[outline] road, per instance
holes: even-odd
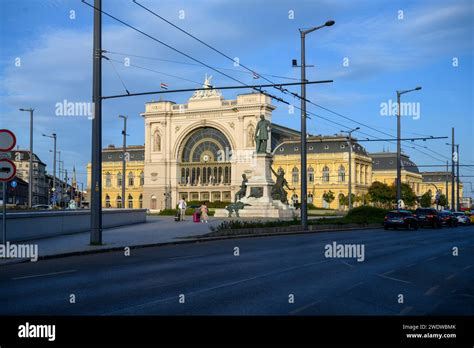
[[[417,231],[369,230],[239,239],[181,245],[132,249],[130,256],[116,252],[46,260],[0,267],[0,315],[237,315],[474,315],[474,227],[460,227],[437,230],[423,229]],[[339,243],[364,245],[365,260],[361,263],[352,258],[325,258],[325,244]],[[453,256],[453,248],[458,248],[458,256]],[[239,248],[239,256],[235,256],[235,247]],[[76,303],[70,303],[72,293]],[[295,303],[290,303],[291,294]]]

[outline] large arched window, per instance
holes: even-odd
[[[329,182],[330,174],[329,168],[326,166],[325,166],[322,171],[322,181],[325,182]]]
[[[106,208],[110,208],[111,207],[110,200],[110,196],[107,194],[105,198],[105,206]]]
[[[310,166],[308,169],[308,180],[310,183],[314,183],[314,169]]]
[[[292,182],[294,183],[298,183],[299,181],[299,171],[297,167],[294,167],[292,170]]]
[[[106,187],[111,187],[111,175],[108,171],[105,176],[106,182]]]
[[[144,185],[144,181],[145,177],[144,178],[144,173],[143,170],[140,174],[140,186],[143,186]]]
[[[223,133],[217,129],[212,127],[202,127],[197,129],[189,135],[187,137],[183,143],[180,156],[183,163],[203,163],[222,162],[226,162],[226,154],[229,154],[232,149],[229,141]]]
[[[134,176],[133,172],[129,172],[128,177],[128,186],[134,187],[132,186],[134,186]]]
[[[345,182],[345,167],[342,165],[341,165],[338,170],[338,181],[341,182]]]
[[[116,178],[117,186],[120,187],[122,186],[122,173],[120,172],[118,172],[116,176]]]
[[[128,208],[133,209],[133,197],[130,193],[128,196]]]
[[[143,207],[143,196],[144,195],[140,194],[139,199],[139,208],[142,209]]]
[[[155,195],[152,195],[151,197],[150,208],[153,209],[157,209],[157,199]]]
[[[160,131],[155,131],[155,132],[153,136],[153,151],[156,152],[160,152],[161,150],[161,136],[159,132]]]

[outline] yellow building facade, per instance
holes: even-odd
[[[102,151],[102,206],[105,208],[122,208],[122,148],[117,148],[111,145]],[[126,163],[125,188],[125,207],[130,208],[143,208],[144,163],[144,146],[128,146],[126,153],[126,159],[129,159]],[[87,169],[87,187],[90,188],[91,166],[89,163]]]
[[[347,197],[349,190],[349,146],[346,136],[314,136],[307,139],[307,191],[308,202],[318,207],[337,209],[345,209],[342,197]],[[273,168],[276,173],[281,167],[285,172],[285,177],[288,182],[290,189],[286,189],[289,199],[296,203],[301,202],[301,158],[300,152],[301,146],[300,141],[295,139],[282,142],[273,152]],[[352,173],[352,194],[359,198],[365,197],[372,182],[372,160],[365,148],[353,140],[352,145],[351,165]],[[330,191],[334,194],[334,200],[329,203],[324,200],[323,195]],[[358,199],[353,202],[353,207],[361,204]]]

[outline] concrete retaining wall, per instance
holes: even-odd
[[[17,241],[41,238],[90,231],[90,210],[74,210],[72,211],[48,211],[7,213],[7,240],[12,241]],[[103,209],[103,228],[108,228],[146,222],[146,209]]]

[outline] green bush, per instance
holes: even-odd
[[[388,210],[380,208],[369,206],[361,206],[352,209],[343,219],[347,222],[362,223],[369,223],[382,222]]]
[[[207,203],[208,208],[224,208],[232,202],[214,201],[215,202],[204,201],[188,201],[187,204],[189,206],[200,206],[204,203]]]

